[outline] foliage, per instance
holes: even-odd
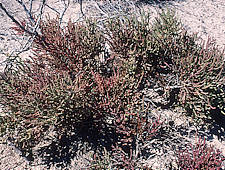
[[[52,67],[61,69],[66,70],[70,72],[70,74],[77,73],[80,71],[84,71],[89,68],[92,68],[99,65],[99,57],[102,52],[104,52],[104,38],[102,34],[98,30],[96,26],[95,21],[88,20],[85,22],[73,23],[69,21],[66,27],[62,28],[59,24],[58,19],[49,19],[46,21],[42,21],[40,24],[41,33],[41,37],[37,37],[35,40],[34,47],[33,47],[36,53],[43,61],[47,60],[47,61]]]
[[[57,125],[62,118],[65,121],[70,121],[77,118],[77,124],[80,120],[88,118],[88,112],[85,116],[81,114],[84,109],[82,102],[82,95],[86,86],[79,79],[81,76],[72,81],[68,73],[62,71],[58,71],[45,68],[46,69],[39,68],[38,65],[33,64],[31,68],[33,72],[26,73],[13,75],[14,74],[8,74],[8,78],[7,82],[2,82],[1,91],[1,102],[5,107],[5,112],[7,115],[2,126],[7,127],[14,133],[14,130],[18,130],[18,134],[12,134],[15,136],[19,135],[15,142],[23,145],[22,148],[24,148],[32,146],[42,139],[45,132],[53,125],[57,126]],[[67,120],[67,116],[71,116],[69,120]],[[66,127],[66,122],[62,125]]]
[[[179,95],[179,99],[183,107],[195,115],[193,116],[210,116],[210,111],[219,107],[222,112],[224,105],[224,94],[222,90],[221,86],[224,82],[224,70],[225,66],[224,61],[224,57],[222,52],[218,50],[209,38],[205,48],[203,43],[202,47],[198,50],[194,51],[189,51],[186,56],[182,57],[183,56],[178,56],[174,59],[176,66],[177,71],[180,78],[180,83],[182,87]]]
[[[112,157],[111,166],[117,168],[123,168],[134,169],[138,165],[135,163],[138,155],[142,153],[136,153],[137,143],[146,141],[150,140],[160,132],[162,121],[161,123],[160,119],[153,121],[149,116],[149,110],[143,107],[144,106],[140,107],[141,103],[140,99],[140,94],[135,90],[138,85],[138,83],[136,79],[130,77],[127,80],[126,76],[122,76],[123,80],[121,84],[117,84],[117,88],[114,83],[118,81],[120,75],[116,74],[112,77],[103,79],[99,74],[95,75],[97,82],[97,92],[93,91],[95,99],[101,99],[93,101],[93,105],[99,112],[98,117],[106,118],[104,124],[115,130],[115,134],[117,135],[117,139],[116,143],[112,145],[112,151],[110,152]],[[108,119],[113,121],[110,124],[106,123]],[[104,162],[107,160],[101,159],[96,161]],[[100,94],[100,96],[97,95]],[[101,115],[104,114],[104,116]]]
[[[116,55],[131,62],[132,60],[132,64],[130,67],[130,72],[137,74],[139,74],[144,71],[145,73],[145,77],[156,74],[159,69],[160,69],[162,64],[163,64],[164,58],[163,56],[159,54],[159,50],[158,42],[153,35],[150,20],[150,16],[143,13],[140,17],[134,16],[125,17],[121,19],[119,17],[114,19],[108,20],[106,26],[107,30],[107,34],[109,38],[108,42],[109,42],[111,49],[113,55]]]
[[[102,52],[104,52],[104,37],[97,31],[97,27],[91,20],[84,24],[74,24],[69,22],[65,30],[59,27],[57,20],[49,20],[41,22],[40,27],[42,38],[38,37],[35,39],[33,49],[36,55],[23,62],[24,69],[12,69],[6,74],[7,79],[2,80],[1,93],[1,102],[5,107],[5,113],[10,112],[6,117],[2,117],[3,124],[1,130],[11,129],[12,135],[16,139],[15,142],[22,148],[28,148],[33,146],[38,143],[48,129],[52,126],[56,128],[59,134],[66,133],[76,127],[85,126],[86,123],[92,123],[101,133],[105,133],[103,127],[107,127],[116,133],[120,142],[130,147],[138,131],[135,129],[142,128],[141,124],[144,119],[139,119],[136,107],[140,104],[138,88],[141,82],[143,76],[143,72],[139,73],[139,78],[133,74],[129,75],[129,69],[130,62],[116,56],[108,58],[105,63],[99,59]],[[101,65],[105,65],[105,67],[111,69],[111,74],[102,74]],[[19,130],[17,136],[13,134],[14,130]]]
[[[1,91],[1,103],[5,108],[5,113],[10,113],[5,117],[1,117],[2,123],[1,132],[9,128],[13,134],[14,130],[19,130],[17,136],[16,143],[22,148],[29,148],[37,144],[49,128],[54,125],[59,130],[58,134],[66,129],[68,131],[73,127],[79,127],[80,122],[87,122],[93,116],[93,112],[89,106],[87,97],[93,83],[88,79],[91,75],[89,73],[92,65],[92,70],[96,69],[95,64],[91,63],[96,61],[95,57],[101,52],[102,38],[97,34],[93,23],[89,23],[89,27],[87,26],[73,24],[69,21],[66,31],[59,27],[57,20],[50,20],[41,23],[42,38],[37,37],[33,48],[37,55],[32,57],[28,61],[24,61],[22,64],[26,69],[16,68],[12,68],[6,75],[6,79],[2,80]]]
[[[153,30],[153,35],[158,42],[157,51],[158,55],[164,56],[164,65],[161,65],[164,70],[162,76],[162,82],[166,85],[170,84],[171,86],[180,87],[177,96],[178,103],[182,105],[186,110],[190,114],[197,118],[202,117],[210,118],[212,110],[218,109],[219,111],[223,112],[224,108],[224,94],[223,90],[225,73],[224,70],[225,66],[224,59],[224,51],[220,51],[213,40],[209,38],[205,44],[200,45],[198,42],[199,38],[196,34],[190,35],[183,28],[181,24],[175,16],[173,11],[168,10],[161,13],[159,18],[156,19],[152,28]],[[168,76],[172,75],[175,74],[178,79],[171,84],[171,80],[168,80]]]
[[[199,138],[196,144],[197,145],[194,145],[190,144],[190,150],[188,147],[186,150],[182,150],[178,151],[178,162],[179,168],[186,169],[218,169],[222,168],[221,165],[222,163],[225,159],[225,157],[222,156],[220,151],[214,149],[212,146],[208,147],[205,142],[205,137],[203,141],[201,138]]]
[[[110,138],[112,150],[106,152],[111,155],[106,158],[94,157],[93,168],[104,168],[110,165],[111,167],[133,169],[141,167],[137,162],[144,151],[144,146],[139,148],[160,133],[162,122],[160,117],[156,120],[152,117],[150,108],[146,106],[142,90],[149,78],[153,78],[156,82],[160,79],[162,88],[171,85],[179,89],[177,95],[178,101],[187,111],[196,116],[202,115],[209,115],[211,110],[216,109],[224,110],[224,65],[223,52],[218,50],[211,40],[201,46],[196,43],[197,36],[188,34],[175,16],[174,11],[167,10],[162,12],[152,25],[150,21],[150,17],[144,14],[139,17],[135,16],[120,17],[106,20],[104,32],[99,29],[96,20],[88,20],[78,23],[73,23],[69,21],[66,27],[62,28],[57,19],[48,19],[40,22],[40,36],[35,37],[32,49],[35,55],[26,60],[21,61],[4,73],[0,80],[0,104],[4,106],[4,116],[0,115],[1,127],[1,135],[7,133],[17,146],[23,149],[29,149],[35,146],[49,133],[51,128],[55,130],[59,138],[64,134],[70,134],[77,129],[81,129],[85,126],[92,126],[106,138]],[[171,81],[167,78],[172,75],[179,78],[175,81]],[[180,166],[185,166],[182,162],[186,155],[180,155]],[[196,146],[206,148],[204,143]],[[211,155],[203,155],[209,160]],[[107,52],[106,45],[110,46]],[[194,163],[189,161],[190,165]]]

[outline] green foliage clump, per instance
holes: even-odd
[[[76,24],[69,22],[66,28],[62,29],[58,24],[57,20],[48,20],[41,22],[40,26],[42,34],[35,39],[33,49],[36,55],[27,60],[22,62],[23,69],[19,68],[11,68],[6,74],[6,79],[2,79],[1,92],[1,103],[5,108],[4,112],[9,114],[1,119],[2,123],[1,131],[10,130],[12,138],[16,144],[22,148],[29,148],[35,146],[48,133],[50,128],[54,127],[57,131],[59,137],[65,133],[69,133],[76,128],[81,128],[86,125],[92,125],[102,133],[107,134],[104,129],[109,129],[117,134],[117,139],[130,147],[134,139],[138,132],[137,130],[141,120],[137,111],[138,106],[141,102],[138,90],[140,83],[144,73],[138,73],[142,76],[138,77],[133,74],[129,75],[131,62],[125,60],[119,56],[115,56],[108,58],[105,62],[101,61],[100,57],[104,52],[105,37],[98,31],[95,23],[91,21],[80,24]],[[104,71],[101,67],[102,65],[108,69],[110,69],[110,73]],[[15,130],[19,130],[17,134],[14,134]]]
[[[224,94],[223,89],[225,77],[224,70],[225,66],[224,57],[224,52],[218,49],[214,41],[209,38],[205,44],[198,44],[199,38],[196,34],[192,35],[188,34],[186,30],[184,30],[181,24],[177,19],[172,11],[168,11],[161,13],[159,18],[157,18],[153,27],[153,35],[159,43],[158,49],[158,54],[165,57],[165,67],[169,71],[165,74],[163,74],[165,82],[170,83],[167,79],[167,74],[174,75],[178,79],[170,86],[174,86],[179,89],[178,95],[178,104],[182,105],[186,110],[190,114],[197,118],[204,117],[211,118],[213,110],[217,109],[217,112],[224,113]]]
[[[30,68],[29,72],[21,72],[16,74],[10,73],[7,74],[7,81],[2,80],[1,93],[1,103],[4,107],[5,116],[1,125],[4,128],[8,128],[20,147],[24,148],[33,146],[40,141],[51,126],[57,126],[62,119],[62,128],[66,128],[68,121],[76,121],[78,123],[82,120],[87,118],[88,113],[84,114],[80,114],[84,111],[83,101],[84,103],[86,99],[81,96],[85,93],[85,84],[79,80],[82,76],[77,77],[76,79],[72,81],[69,74],[63,71],[54,72],[55,70],[39,68],[38,65],[33,64]]]
[[[207,41],[206,47],[205,49],[203,45],[199,50],[195,51],[190,51],[185,57],[179,56],[175,57],[176,68],[178,72],[180,79],[182,87],[179,96],[181,102],[184,107],[190,111],[196,116],[204,115],[205,116],[210,116],[210,111],[216,107],[222,107],[224,104],[223,90],[218,88],[222,86],[224,79],[224,70],[225,66],[223,53],[222,53],[213,46],[212,45],[210,40]],[[215,100],[221,100],[216,105]]]

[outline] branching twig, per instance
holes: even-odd
[[[32,5],[32,4],[31,2],[30,9],[29,11],[26,6],[22,0],[16,0],[19,4],[23,6],[24,10],[28,16],[28,17],[31,21],[33,24],[35,22],[33,17],[31,13]]]
[[[69,6],[70,2],[70,0],[68,0],[68,1],[67,5],[65,1],[64,2],[64,9],[59,19],[59,22],[61,25],[63,17],[65,13]]]
[[[171,90],[174,89],[179,89],[183,87],[183,86],[176,85],[174,86],[166,86],[166,88]],[[159,88],[155,88],[154,91],[156,92],[164,90],[165,89],[161,87]]]
[[[2,4],[3,3],[0,3],[0,7],[11,20],[22,30],[32,36],[33,35],[37,35],[38,36],[37,32],[35,32],[35,33],[30,31],[24,28],[26,27],[22,26],[22,24],[20,23],[10,14],[9,13],[6,9]],[[46,0],[42,0],[44,1]]]

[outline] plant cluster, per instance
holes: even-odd
[[[225,72],[224,51],[219,50],[215,43],[215,41],[209,38],[206,43],[200,44],[196,42],[200,39],[196,34],[190,35],[183,29],[181,24],[175,17],[173,12],[168,11],[167,13],[163,12],[158,20],[156,19],[153,29],[153,34],[159,43],[158,49],[159,47],[160,56],[164,56],[165,60],[163,68],[167,70],[167,74],[174,74],[179,77],[177,81],[168,81],[166,75],[164,74],[164,80],[168,86],[174,86],[179,89],[177,96],[177,102],[185,108],[188,113],[195,117],[205,117],[210,118],[213,110],[217,109],[219,112],[224,113],[224,82]]]
[[[205,138],[203,140],[200,138],[196,141],[198,142],[194,145],[190,144],[190,148],[188,148],[185,150],[179,150],[178,153],[178,164],[180,168],[185,169],[221,169],[222,167],[222,163],[225,159],[225,157],[221,155],[221,152],[217,150],[216,150],[211,146],[209,147],[206,145]]]
[[[197,50],[188,52],[185,57],[178,56],[174,59],[176,64],[182,87],[179,95],[180,101],[184,107],[186,109],[196,116],[205,116],[209,117],[212,110],[219,108],[220,111],[223,111],[224,103],[224,93],[222,88],[224,81],[224,55],[220,51],[216,49],[212,43],[214,43],[209,39],[207,43],[205,48],[203,46]]]
[[[0,80],[0,104],[4,106],[4,116],[0,116],[1,126],[1,134],[9,134],[11,138],[20,148],[27,149],[34,147],[49,133],[49,129],[53,127],[57,133],[59,139],[64,134],[68,134],[85,126],[93,127],[106,138],[113,134],[114,137],[110,153],[112,157],[112,167],[134,169],[139,166],[136,161],[144,151],[139,146],[157,135],[160,131],[162,123],[160,119],[154,120],[151,116],[151,110],[145,105],[142,90],[149,78],[160,81],[162,88],[176,86],[178,90],[177,97],[177,104],[181,104],[186,110],[196,116],[201,114],[210,115],[211,109],[224,109],[225,97],[223,92],[224,74],[224,63],[223,54],[208,40],[206,47],[198,45],[195,36],[191,36],[183,29],[181,24],[176,18],[173,11],[162,12],[151,26],[150,17],[144,14],[139,17],[134,16],[121,18],[108,19],[104,24],[105,30],[101,32],[96,20],[88,20],[78,23],[73,23],[69,21],[66,27],[62,28],[59,23],[58,19],[49,19],[40,22],[40,35],[34,39],[33,50],[35,55],[6,71]],[[171,82],[167,79],[168,75],[175,75],[179,77],[178,81]],[[110,45],[108,53],[104,46]],[[103,160],[95,160],[98,162]]]
[[[107,137],[109,131],[115,134],[116,146],[130,157],[130,153],[136,142],[136,137],[140,135],[144,138],[149,139],[156,134],[160,128],[160,124],[154,124],[147,114],[144,117],[140,115],[149,110],[139,107],[141,103],[139,89],[143,76],[143,70],[138,74],[130,74],[130,66],[134,63],[125,60],[118,55],[114,55],[102,61],[102,53],[104,54],[104,46],[106,42],[106,38],[98,31],[94,21],[89,21],[77,24],[69,22],[66,28],[61,28],[58,23],[57,19],[49,20],[40,22],[40,29],[41,35],[36,37],[33,48],[35,55],[28,60],[22,61],[20,67],[15,67],[5,72],[5,77],[1,79],[1,103],[4,107],[5,116],[1,116],[1,134],[7,133],[18,147],[22,149],[29,149],[37,145],[49,131],[50,128],[54,127],[59,139],[64,133],[68,134],[72,132],[77,128],[82,129],[83,126],[92,126]],[[114,154],[120,154],[119,150],[114,150]]]

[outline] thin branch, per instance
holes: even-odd
[[[31,13],[33,6],[33,0],[30,0],[29,13]]]
[[[47,7],[52,10],[55,11],[59,16],[60,14],[60,12],[59,12],[55,9],[47,4],[46,3],[46,7]]]
[[[169,89],[179,89],[183,87],[183,86],[176,85],[174,86],[167,86],[166,88]],[[162,87],[154,89],[155,92],[164,90],[165,88],[160,88]]]
[[[85,15],[83,11],[83,0],[79,0],[80,8],[80,9],[82,16],[86,16]]]
[[[19,4],[23,6],[24,10],[28,16],[28,17],[31,21],[33,24],[35,22],[33,17],[31,13],[31,11],[29,11],[23,1],[17,0],[16,0]]]
[[[6,9],[2,4],[3,3],[0,3],[0,7],[11,20],[22,30],[30,35],[37,35],[38,36],[37,32],[35,32],[35,33],[30,31],[24,28],[26,27],[23,26],[10,14],[9,13]],[[42,0],[44,1],[46,0]]]
[[[67,5],[65,1],[64,2],[64,9],[62,13],[60,18],[59,19],[60,21],[59,22],[61,25],[63,17],[65,13],[69,6],[70,2],[70,0],[68,0],[68,1]]]
[[[96,0],[95,2],[96,6],[95,4],[96,8],[100,11],[100,13],[107,17],[109,17],[109,16],[102,8]]]

